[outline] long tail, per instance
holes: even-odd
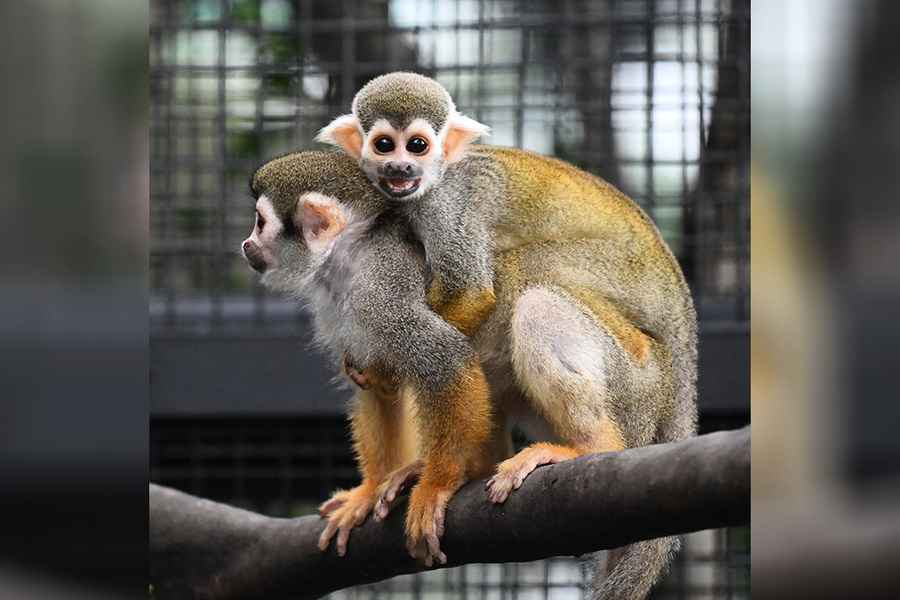
[[[610,551],[607,564],[613,568],[601,569],[599,561],[595,569],[592,589],[592,600],[643,600],[652,588],[665,574],[669,564],[680,549],[680,539],[676,537],[667,537],[639,542]]]
[[[634,543],[608,552],[607,569],[601,569],[598,563],[594,574],[592,600],[643,600],[655,584],[666,574],[669,564],[680,549],[681,543],[679,537],[666,537]],[[686,305],[683,318],[666,333],[672,353],[672,373],[674,392],[674,409],[670,418],[659,426],[655,441],[662,443],[686,439],[696,434],[697,422],[696,389],[697,365],[697,330],[695,313],[692,305]]]

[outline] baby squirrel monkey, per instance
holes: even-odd
[[[404,213],[413,230],[423,244],[432,276],[428,298],[433,308],[466,335],[471,335],[494,306],[491,235],[489,231],[497,203],[483,201],[492,190],[470,189],[471,182],[446,178],[446,169],[464,157],[469,144],[489,131],[488,127],[459,113],[447,91],[436,81],[418,74],[399,72],[381,76],[369,82],[353,97],[352,114],[339,117],[322,129],[316,139],[339,147],[356,160],[374,185],[395,207]]]
[[[467,335],[473,335],[492,309],[495,301],[493,266],[495,254],[534,242],[586,239],[604,239],[642,245],[657,243],[658,233],[641,210],[611,185],[562,161],[518,149],[470,145],[490,129],[458,112],[447,90],[433,79],[413,73],[398,72],[382,75],[369,82],[354,96],[351,114],[338,117],[318,133],[317,140],[338,146],[358,162],[363,172],[388,201],[389,205],[403,215],[424,247],[427,264],[433,276],[427,299],[439,314]]]
[[[351,413],[353,439],[364,481],[356,489],[338,493],[319,509],[330,520],[319,541],[323,551],[336,533],[338,554],[345,553],[350,530],[368,516],[378,497],[380,484],[388,480],[393,470],[408,467],[416,456],[422,458],[419,481],[412,491],[406,522],[410,554],[428,564],[447,561],[439,545],[446,502],[465,481],[486,476],[494,465],[481,447],[489,440],[491,421],[487,384],[478,359],[467,337],[434,313],[426,303],[426,271],[420,246],[411,238],[405,221],[387,209],[384,198],[372,188],[353,160],[338,152],[303,152],[277,158],[260,167],[252,177],[251,189],[256,200],[256,221],[252,233],[241,245],[245,258],[261,274],[264,286],[302,298],[313,316],[316,341],[336,359],[366,365],[377,374],[377,385],[358,391]],[[416,403],[409,414],[399,395],[409,386]]]

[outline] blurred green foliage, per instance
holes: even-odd
[[[269,33],[263,36],[260,41],[260,56],[262,60],[270,64],[282,66],[294,64],[299,56],[303,55],[303,48],[299,37],[290,35]]]
[[[273,97],[282,96],[289,97],[294,95],[295,86],[293,85],[297,78],[289,75],[279,73],[277,74],[266,74],[263,79],[266,96]]]
[[[259,23],[260,15],[259,2],[256,0],[230,0],[229,15],[232,23],[252,26]]]
[[[254,158],[259,155],[261,147],[261,142],[260,137],[255,130],[249,129],[247,130],[235,130],[229,131],[227,145],[228,152],[231,157],[240,158]]]

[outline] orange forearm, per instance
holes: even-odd
[[[420,455],[426,461],[422,481],[439,483],[468,478],[473,470],[482,471],[481,458],[489,444],[492,427],[489,391],[480,363],[475,362],[468,366],[454,383],[443,390],[424,392],[416,410],[418,430],[421,442]]]
[[[354,449],[363,478],[364,484],[378,485],[390,472],[413,459],[414,453],[408,414],[399,392],[396,388],[392,391],[381,386],[376,386],[371,389],[358,391],[351,417],[351,425]]]

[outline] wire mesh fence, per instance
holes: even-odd
[[[413,70],[434,77],[447,87],[461,111],[492,127],[490,143],[520,147],[565,159],[614,183],[639,203],[655,221],[685,269],[704,327],[745,330],[749,319],[749,0],[151,0],[150,52],[151,116],[151,334],[154,339],[285,337],[307,339],[307,323],[295,305],[263,290],[237,250],[250,229],[254,213],[246,181],[257,165],[277,154],[316,146],[312,137],[334,116],[348,112],[353,93],[372,77],[393,70]],[[276,515],[304,514],[339,485],[352,485],[358,476],[350,456],[345,423],[338,417],[288,419],[152,419],[151,424],[151,477],[157,482]],[[339,597],[581,598],[585,580],[577,561],[561,559],[523,565],[478,565],[404,578],[343,593]],[[749,535],[743,529],[700,533],[692,537],[657,597],[725,598],[749,597]]]
[[[450,90],[460,109],[492,127],[491,143],[516,146],[563,158],[616,184],[640,203],[655,220],[685,268],[704,322],[746,323],[749,316],[749,1],[671,0],[559,1],[443,0],[229,0],[161,1],[152,2],[150,41],[152,114],[151,205],[151,321],[155,334],[286,332],[303,328],[295,307],[262,291],[236,250],[251,226],[252,212],[246,183],[251,171],[267,157],[312,146],[314,133],[336,115],[348,111],[353,92],[369,79],[390,70],[411,69],[434,76]]]

